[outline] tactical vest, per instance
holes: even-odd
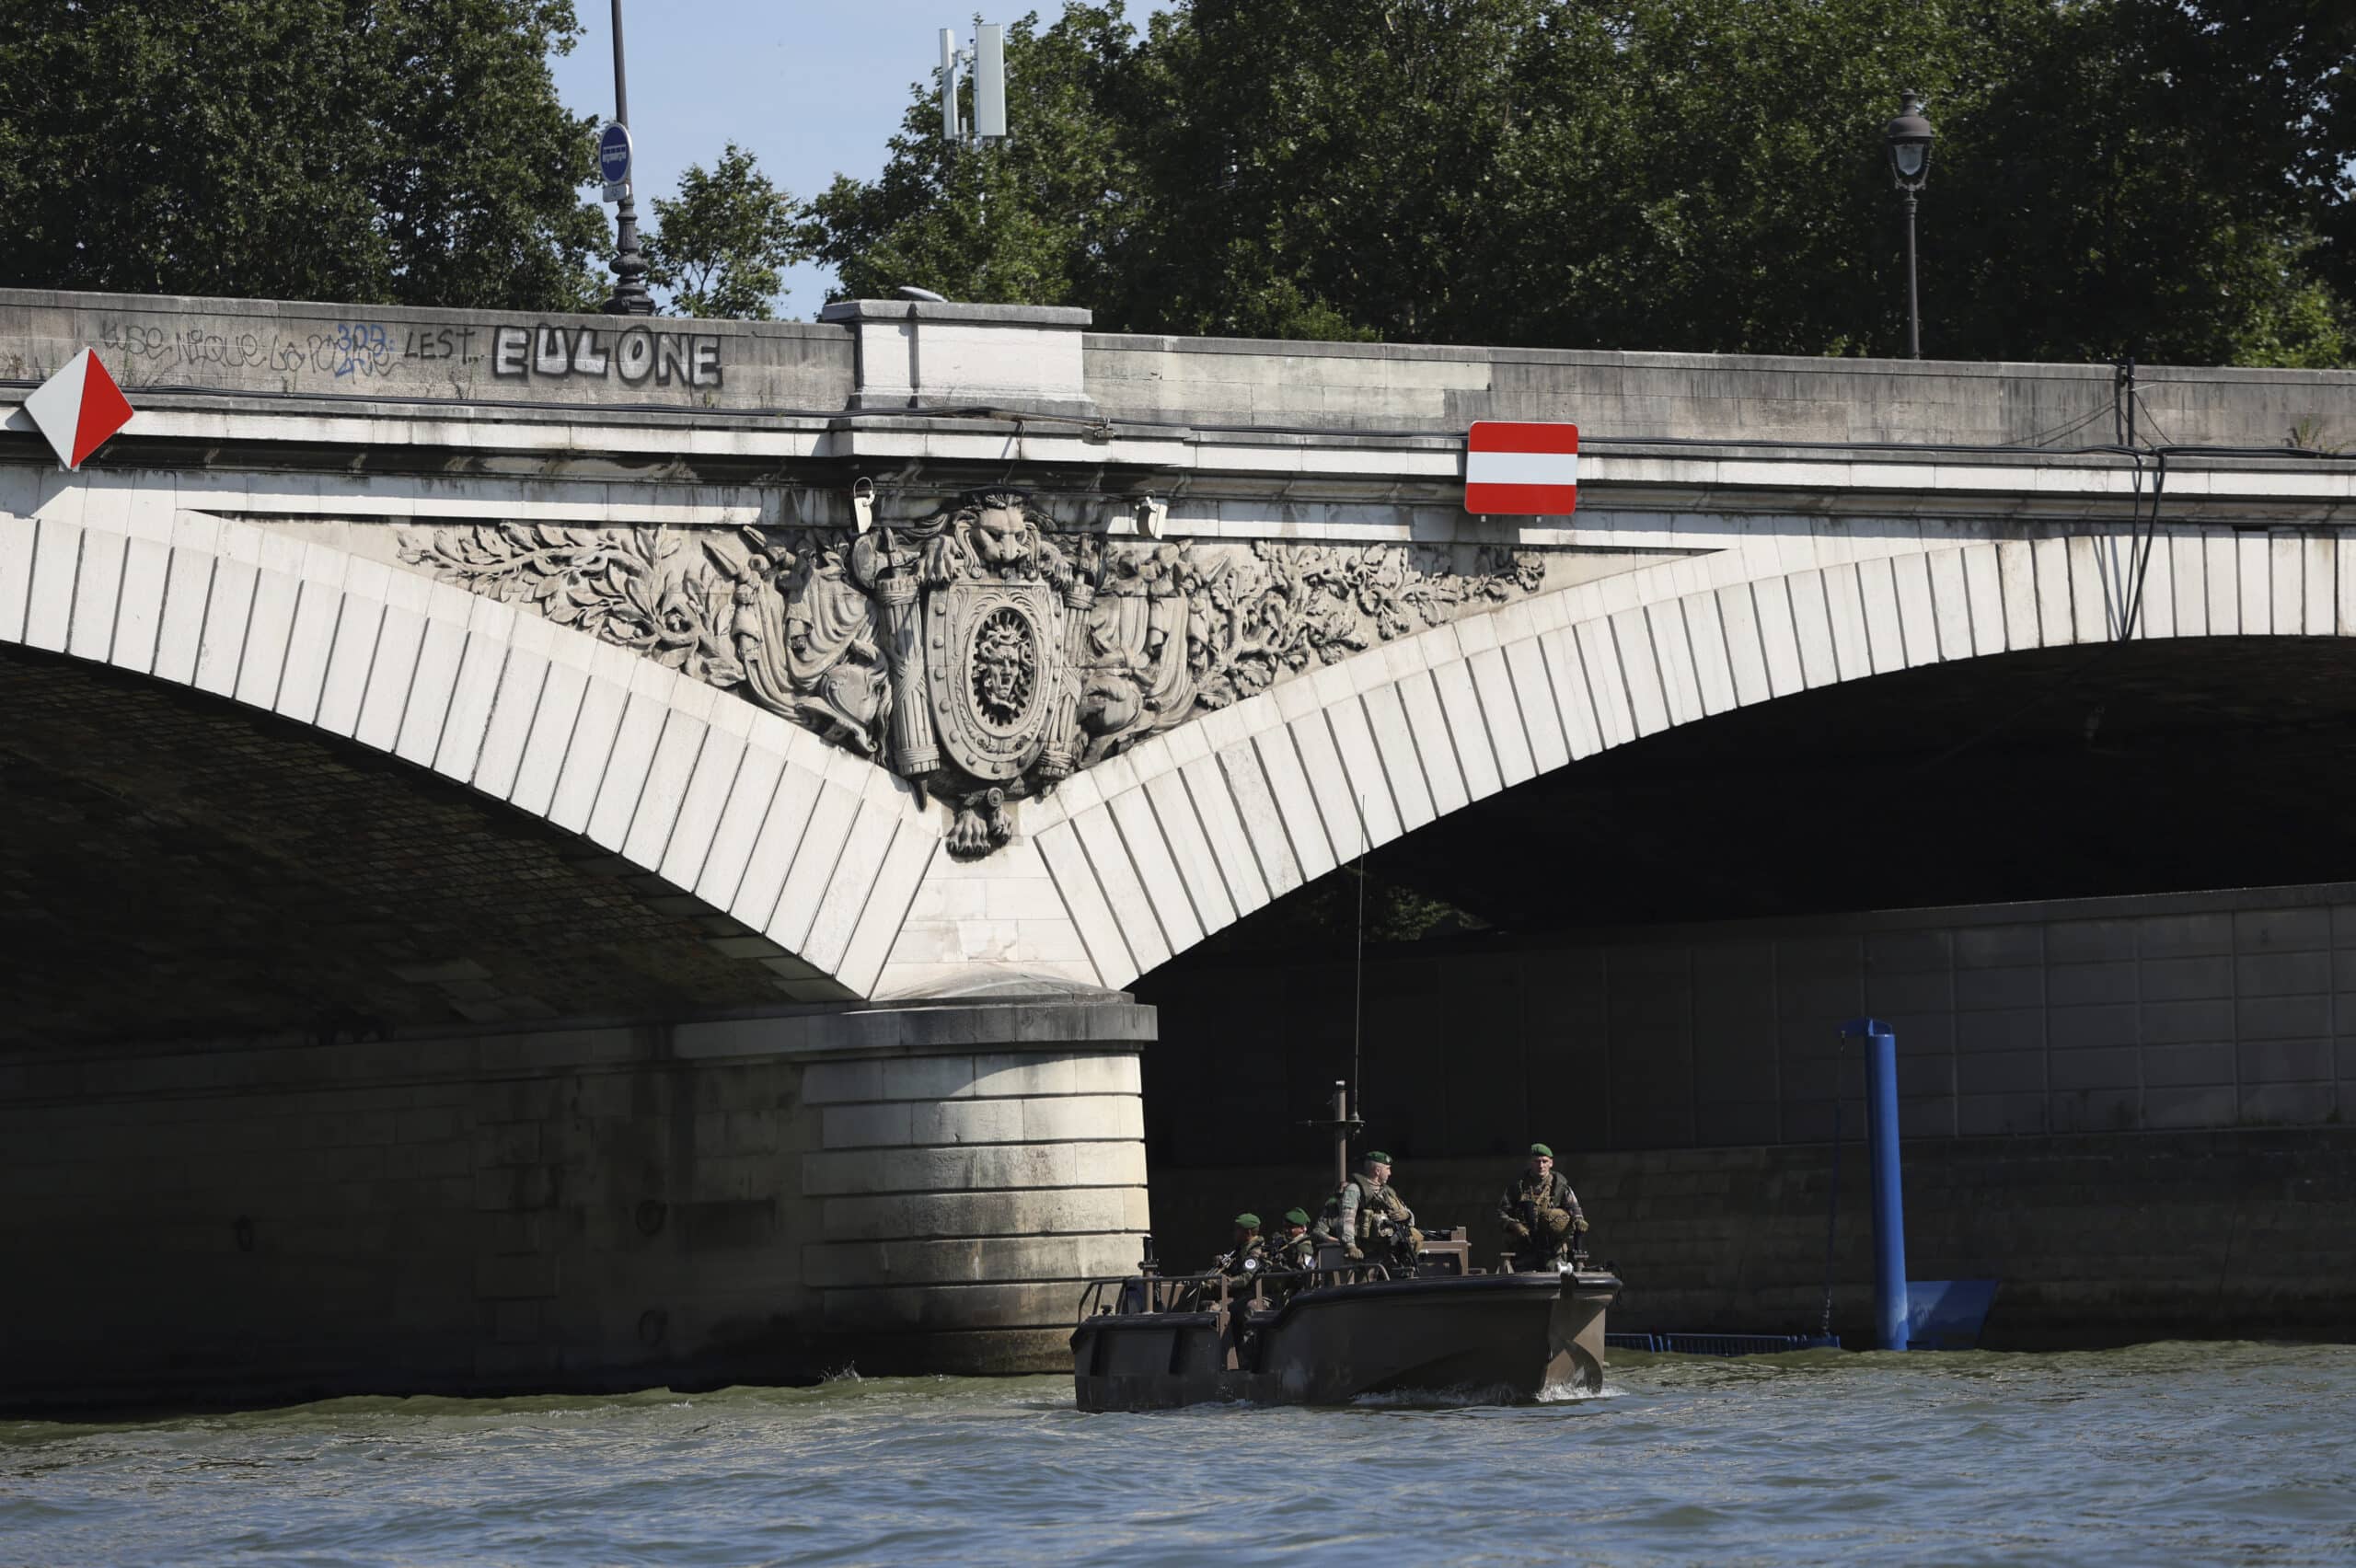
[[[1366,1235],[1366,1220],[1372,1214],[1388,1214],[1388,1207],[1380,1201],[1387,1189],[1361,1172],[1353,1172],[1325,1203],[1316,1228],[1328,1237],[1338,1239],[1341,1233],[1342,1198],[1347,1188],[1355,1186],[1359,1190],[1360,1197],[1357,1206],[1359,1239]]]

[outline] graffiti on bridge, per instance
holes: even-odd
[[[722,383],[721,340],[716,335],[658,330],[641,326],[616,331],[595,328],[569,329],[542,323],[533,327],[503,326],[495,329],[492,369],[497,377],[606,378],[635,386],[652,380],[658,386],[683,384],[695,387],[719,387]]]
[[[551,324],[401,326],[357,319],[291,330],[219,327],[202,318],[165,321],[109,317],[101,320],[97,344],[128,378],[145,383],[238,373],[284,377],[318,375],[338,382],[378,383],[404,371],[438,379],[486,368],[497,379],[604,380],[629,386],[717,388],[723,384],[722,340],[715,334],[639,326],[625,329],[573,328]]]

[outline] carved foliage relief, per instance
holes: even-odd
[[[512,524],[403,528],[400,556],[443,579],[530,609],[742,696],[880,762],[956,805],[952,851],[979,856],[1008,838],[1004,806],[1206,709],[1225,707],[1297,673],[1543,588],[1547,560],[1539,551],[1426,546],[1129,541],[1060,532],[1025,493],[980,491],[914,522],[877,524],[865,532],[576,527]]]

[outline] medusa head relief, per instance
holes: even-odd
[[[1031,621],[1010,605],[992,611],[976,628],[972,662],[972,694],[984,722],[998,730],[1012,729],[1027,715],[1038,678],[1038,647]]]

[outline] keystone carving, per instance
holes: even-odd
[[[976,491],[924,517],[862,531],[606,529],[518,524],[403,528],[401,559],[475,592],[516,604],[740,695],[880,762],[956,808],[948,847],[961,857],[982,856],[1009,838],[1006,806],[1206,709],[1225,707],[1300,671],[1543,587],[1547,562],[1538,551],[1480,549],[1469,572],[1451,571],[1452,551],[1434,546],[1113,542],[1095,533],[1054,534],[1051,518],[1020,490]]]

